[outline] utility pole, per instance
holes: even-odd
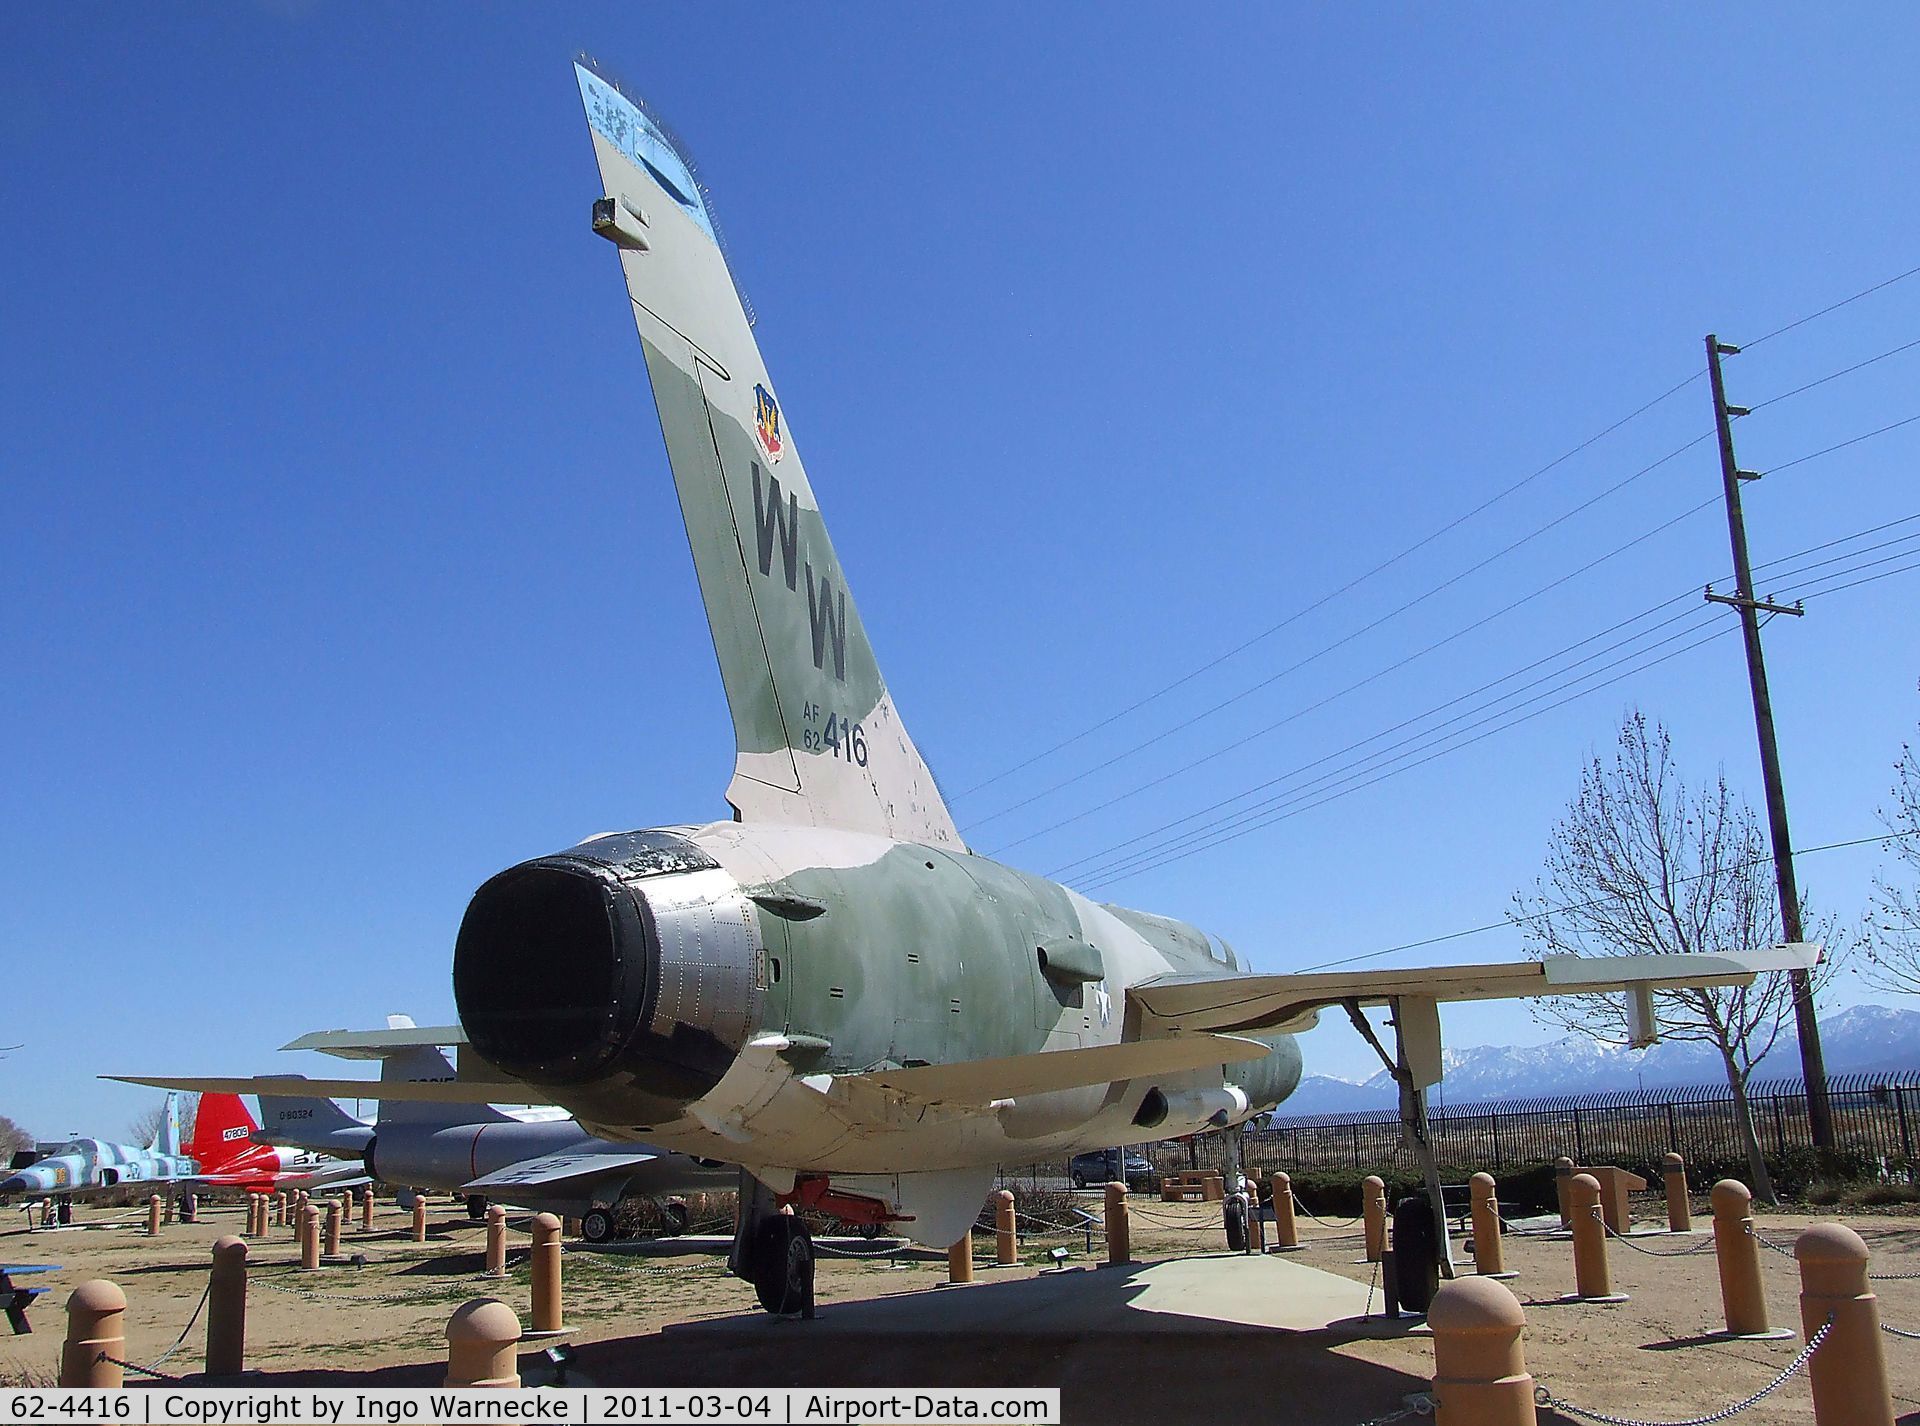
[[[1736,585],[1733,595],[1720,595],[1707,586],[1706,600],[1734,606],[1740,613],[1758,739],[1782,928],[1787,943],[1804,940],[1782,779],[1760,634],[1760,612],[1802,616],[1802,605],[1785,606],[1754,595],[1740,492],[1741,482],[1760,479],[1759,474],[1737,468],[1731,432],[1731,417],[1749,414],[1746,407],[1729,406],[1725,398],[1720,358],[1740,351],[1709,333],[1705,339]],[[1829,1150],[1834,1144],[1829,1095],[1809,973],[1795,969],[1789,975],[1813,1144]]]

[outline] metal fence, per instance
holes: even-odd
[[[1731,1091],[1723,1084],[1503,1101],[1436,1108],[1429,1112],[1430,1135],[1441,1164],[1494,1170],[1544,1163],[1564,1153],[1579,1162],[1655,1162],[1669,1149],[1701,1161],[1743,1153]],[[1353,1168],[1414,1163],[1401,1141],[1398,1109],[1331,1115],[1276,1117],[1269,1128],[1245,1136],[1248,1163],[1275,1168]],[[1828,1080],[1837,1147],[1913,1165],[1916,1130],[1920,1132],[1920,1069],[1879,1074],[1834,1076]],[[1779,1154],[1811,1144],[1804,1083],[1796,1078],[1752,1082],[1748,1094],[1762,1149]]]

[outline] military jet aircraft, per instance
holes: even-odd
[[[298,1149],[284,1149],[255,1140],[259,1128],[238,1094],[210,1093],[201,1095],[188,1148],[198,1168],[192,1179],[195,1186],[238,1189],[249,1193],[268,1193],[287,1188],[344,1189],[371,1182],[357,1156],[346,1158]]]
[[[380,1097],[377,1119],[370,1125],[345,1113],[332,1099],[308,1095],[303,1076],[286,1076],[273,1091],[260,1079],[261,1136],[265,1141],[360,1157],[367,1174],[398,1186],[464,1195],[471,1216],[482,1216],[490,1199],[532,1210],[578,1218],[586,1240],[599,1243],[615,1236],[615,1210],[625,1197],[668,1197],[700,1188],[729,1189],[738,1181],[734,1167],[636,1143],[616,1143],[587,1134],[571,1117],[525,1123],[486,1105],[453,1107]],[[457,1030],[413,1032],[415,1043],[391,1048],[380,1043],[383,1033],[323,1032],[301,1038],[286,1048],[312,1048],[349,1058],[380,1058],[382,1078],[365,1086],[369,1097],[381,1096],[385,1087],[454,1080],[455,1068],[438,1047],[417,1043],[420,1035],[449,1035],[448,1044],[464,1039]],[[685,1204],[668,1203],[666,1216],[679,1230],[688,1226]]]
[[[168,1093],[164,1102],[162,1118],[152,1141],[143,1147],[90,1138],[76,1138],[8,1173],[0,1182],[0,1199],[83,1196],[141,1183],[171,1185],[194,1179],[199,1167],[181,1145],[178,1094]]]
[[[727,820],[605,835],[504,870],[476,890],[456,937],[452,984],[467,1045],[459,1080],[409,1091],[442,1102],[558,1102],[592,1134],[743,1164],[741,1215],[730,1265],[775,1312],[798,1303],[812,1272],[807,1227],[781,1206],[818,1207],[849,1221],[890,1222],[924,1245],[946,1247],[970,1230],[997,1165],[1234,1126],[1287,1097],[1302,1072],[1296,1033],[1326,1005],[1391,1005],[1411,1081],[1428,1086],[1440,1075],[1439,1001],[1629,990],[1643,1019],[1658,986],[1747,983],[1755,973],[1811,964],[1818,948],[1780,948],[1736,956],[1635,957],[1309,975],[1257,974],[1219,938],[1169,918],[1106,904],[969,851],[888,689],[719,239],[710,204],[680,144],[642,103],[586,61],[574,67],[602,183],[591,226],[618,251],[737,738]],[[598,609],[614,647],[645,632],[612,598]],[[608,445],[632,448],[624,414],[609,413]],[[612,718],[595,735],[619,743],[623,722]]]

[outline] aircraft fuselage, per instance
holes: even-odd
[[[1301,1057],[1291,1036],[1273,1036],[1264,1060],[991,1102],[928,1104],[837,1079],[883,1068],[954,1063],[1117,1043],[1126,1037],[1125,988],[1160,975],[1244,972],[1232,950],[1187,924],[1093,903],[1061,886],[981,857],[851,831],[729,823],[603,837],[501,872],[476,892],[456,944],[455,993],[474,1050],[504,1071],[543,1088],[595,1133],[743,1163],[776,1181],[789,1172],[867,1174],[974,1167],[1187,1133],[1276,1105],[1297,1084]]]

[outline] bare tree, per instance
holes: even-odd
[[[1881,809],[1880,817],[1889,834],[1885,844],[1901,871],[1877,875],[1865,927],[1868,966],[1864,977],[1885,990],[1920,995],[1920,758],[1913,744],[1906,744],[1897,763],[1892,807]]]
[[[8,1163],[16,1152],[33,1147],[35,1140],[17,1122],[6,1116],[0,1114],[0,1165]]]
[[[1669,733],[1636,711],[1625,718],[1611,764],[1596,757],[1583,773],[1579,792],[1553,830],[1543,875],[1530,892],[1516,893],[1510,914],[1532,956],[1719,953],[1745,951],[1777,943],[1781,928],[1770,854],[1757,816],[1730,791],[1723,773],[1691,795],[1673,761]],[[1664,1038],[1709,1043],[1718,1052],[1731,1090],[1756,1197],[1775,1199],[1747,1099],[1751,1068],[1772,1049],[1792,1019],[1792,993],[1787,976],[1767,974],[1744,986],[1659,991],[1654,999]],[[1532,1002],[1535,1017],[1615,1044],[1628,1041],[1624,1005],[1614,996],[1548,998]]]
[[[153,1142],[164,1120],[166,1101],[162,1100],[138,1114],[129,1122],[128,1131],[131,1142],[143,1146]],[[179,1103],[180,1139],[182,1146],[191,1139],[198,1102],[198,1095],[181,1095]]]

